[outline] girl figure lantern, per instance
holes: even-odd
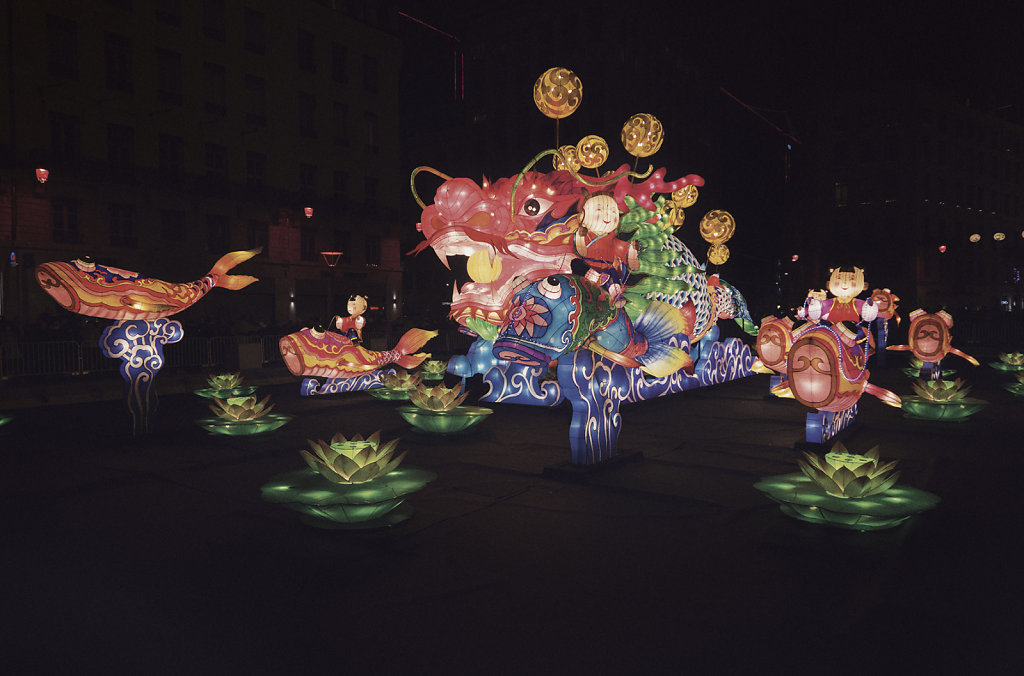
[[[947,354],[952,353],[965,359],[975,366],[980,364],[975,358],[951,346],[951,336],[950,329],[953,324],[953,317],[948,312],[927,313],[922,309],[918,309],[910,314],[909,345],[900,345],[888,346],[886,350],[901,351],[911,351],[915,357],[923,362],[919,377],[925,380],[941,380],[941,361]]]
[[[366,319],[363,315],[367,308],[367,300],[362,295],[353,295],[348,298],[347,309],[349,316],[343,318],[337,315],[334,318],[334,323],[337,330],[355,343],[362,343],[362,330],[365,325]]]
[[[871,301],[860,300],[855,297],[868,288],[864,275],[864,270],[857,267],[831,268],[828,289],[834,297],[828,298],[824,291],[810,292],[801,315],[815,322],[824,320],[834,324],[841,321],[848,321],[856,323],[873,321],[877,317],[878,309]]]

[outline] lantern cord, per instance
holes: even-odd
[[[421,208],[425,210],[426,206],[425,203],[421,200],[416,190],[415,183],[415,178],[419,172],[424,171],[435,175],[445,180],[452,180],[452,177],[431,167],[425,166],[418,166],[412,172],[410,178],[410,188],[414,199]]]
[[[510,198],[510,212],[514,218],[516,213],[514,205],[516,190],[527,172],[540,160],[549,155],[554,155],[561,159],[566,168],[575,178],[586,186],[595,187],[602,187],[618,181],[622,177],[645,179],[653,172],[653,165],[649,165],[648,169],[643,174],[639,174],[634,171],[616,174],[610,173],[603,178],[599,175],[597,180],[589,179],[578,173],[570,164],[558,149],[548,149],[537,154],[521,171],[514,182]],[[426,167],[421,169],[435,171]]]

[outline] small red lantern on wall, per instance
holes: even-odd
[[[304,208],[305,217],[310,218],[313,216],[313,208],[308,206]]]
[[[941,253],[945,253],[947,249],[946,245],[940,245],[938,248],[939,252]]]
[[[37,168],[35,171],[37,180],[40,184],[45,183],[48,179],[49,174],[49,170],[42,168]]]
[[[794,262],[797,262],[799,259],[799,255],[797,254],[793,254],[791,259],[793,263]]]

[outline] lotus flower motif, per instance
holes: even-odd
[[[442,375],[445,373],[447,366],[447,362],[440,360],[428,360],[422,364],[421,368],[424,373],[430,375]]]
[[[394,374],[382,373],[380,379],[385,388],[396,390],[411,390],[417,387],[422,380],[422,373],[412,374],[399,368]]]
[[[1018,371],[1013,374],[1016,379],[1020,384],[1024,385],[1024,371]]]
[[[878,447],[873,448],[863,455],[850,453],[840,441],[833,446],[832,451],[826,454],[823,462],[816,454],[804,452],[808,462],[797,460],[802,472],[830,495],[841,498],[858,498],[865,497],[886,491],[894,484],[900,475],[900,471],[893,471],[898,461],[893,461],[880,465]]]
[[[909,361],[908,368],[919,370],[924,366],[924,362],[916,357],[912,357]]]
[[[210,405],[210,409],[220,418],[230,421],[249,421],[257,419],[269,413],[273,408],[275,404],[267,404],[270,397],[269,395],[258,402],[256,396],[240,397],[229,397],[225,399],[212,397],[216,405]]]
[[[309,467],[331,482],[342,484],[365,483],[387,474],[396,468],[406,456],[404,451],[397,457],[392,457],[399,440],[395,439],[382,445],[380,441],[380,430],[365,439],[358,434],[349,439],[339,433],[334,435],[329,443],[319,440],[307,440],[314,453],[302,449],[300,453]]]
[[[1010,366],[1019,367],[1024,367],[1024,353],[1018,352],[1013,353],[1000,353],[999,358],[1001,362]]]
[[[218,390],[226,390],[238,387],[244,379],[239,372],[234,373],[214,374],[208,376],[208,383],[211,389]]]
[[[918,379],[913,383],[913,389],[919,396],[930,401],[949,402],[959,401],[965,398],[972,388],[964,385],[964,381],[958,378],[954,381],[939,380],[929,381]]]
[[[448,388],[443,385],[439,385],[432,387],[417,386],[415,390],[410,391],[409,398],[411,402],[420,408],[433,411],[447,411],[457,407],[468,397],[468,392],[462,394],[462,387],[461,382],[456,388]]]

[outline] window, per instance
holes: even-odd
[[[202,24],[204,36],[222,42],[226,40],[225,0],[205,0],[202,4]]]
[[[339,84],[346,84],[348,81],[348,75],[347,71],[348,65],[348,51],[345,45],[334,42],[331,43],[332,62],[332,79]]]
[[[79,157],[81,145],[81,135],[79,117],[51,111],[50,116],[51,130],[51,153],[54,160],[60,162],[75,162]]]
[[[132,66],[132,47],[131,40],[124,36],[109,33],[105,35],[106,86],[110,89],[131,93],[133,89]]]
[[[156,20],[170,26],[178,27],[181,23],[181,0],[161,0],[157,5],[155,12]]]
[[[365,126],[365,139],[367,152],[375,153],[379,152],[379,144],[378,121],[377,115],[373,113],[366,113],[364,118]]]
[[[169,50],[157,48],[157,90],[158,98],[161,102],[176,105],[182,105],[183,76],[182,69],[182,57],[180,53]]]
[[[166,210],[162,209],[159,213],[159,217],[160,239],[167,241],[180,241],[184,239],[185,221],[185,212],[176,210]]]
[[[316,72],[315,45],[315,36],[310,32],[299,28],[297,36],[297,61],[299,69],[312,74]]]
[[[184,170],[184,142],[181,137],[165,134],[159,135],[159,167],[161,172],[166,176],[175,176],[181,174]]]
[[[108,160],[112,169],[116,171],[128,171],[135,165],[135,143],[134,128],[125,125],[113,124],[107,124]]]
[[[367,235],[365,238],[365,261],[367,265],[379,266],[381,261],[381,241],[379,236],[375,235]]]
[[[245,7],[243,17],[243,43],[246,50],[259,54],[264,54],[266,37],[265,34],[265,18],[263,13],[248,7]]]
[[[247,74],[245,77],[245,87],[246,123],[251,125],[260,126],[266,126],[267,122],[266,109],[266,88],[264,79],[256,76]]]
[[[300,232],[300,256],[302,261],[316,261],[318,258],[318,249],[316,245],[316,228],[309,226],[303,226]]]
[[[46,18],[47,40],[47,62],[49,75],[74,80],[78,80],[77,24],[73,21],[48,14]]]
[[[339,263],[348,263],[350,260],[349,250],[351,245],[351,232],[347,230],[335,229],[333,232],[333,250],[342,252],[342,254],[339,259]]]
[[[265,254],[267,251],[269,240],[269,227],[267,221],[251,220],[247,224],[247,249],[253,249],[259,247],[263,247]]]
[[[138,246],[137,240],[134,228],[134,206],[129,204],[111,204],[109,208],[109,225],[110,245],[118,247],[129,247],[133,248]]]
[[[370,55],[363,55],[363,87],[364,91],[374,93],[378,91],[378,59]]]
[[[316,138],[317,136],[315,121],[315,112],[316,100],[313,95],[305,92],[298,92],[298,109],[299,127],[300,135],[307,138]]]
[[[78,224],[80,202],[76,200],[56,198],[51,201],[52,225],[52,238],[54,243],[80,243],[82,239]]]
[[[227,176],[227,147],[217,144],[206,144],[205,149],[206,171],[208,178],[212,179],[217,182],[222,182],[226,180]]]
[[[332,127],[334,131],[334,144],[341,146],[349,146],[349,128],[348,117],[349,113],[347,104],[337,101],[333,102],[332,117]]]
[[[258,189],[263,187],[266,162],[266,155],[261,153],[251,152],[246,153],[246,183],[248,187]]]
[[[848,187],[846,183],[840,182],[836,182],[834,185],[834,198],[836,207],[846,207],[848,204]]]
[[[300,165],[300,189],[304,197],[311,197],[315,192],[315,185],[316,169],[315,165],[307,164],[304,163]]]
[[[375,214],[377,210],[379,179],[375,177],[368,176],[364,178],[364,207],[367,213],[371,215]]]
[[[218,214],[208,214],[206,218],[207,234],[207,248],[209,253],[220,255],[230,250],[230,235],[228,217]]]
[[[348,196],[349,176],[347,172],[342,170],[335,170],[333,176],[333,182],[334,200],[335,208],[340,211],[345,211],[348,207]]]
[[[203,66],[204,72],[204,108],[207,113],[218,115],[226,115],[226,71],[223,65],[208,62],[204,62]]]

